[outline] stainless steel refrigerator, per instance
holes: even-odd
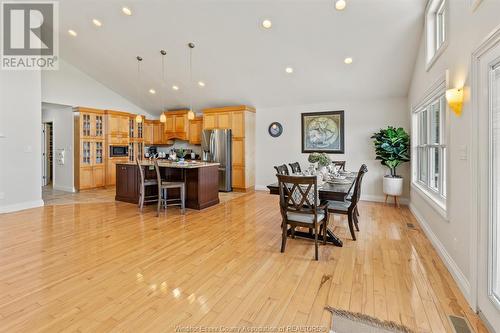
[[[213,129],[211,130],[203,130],[202,135],[202,158],[204,161],[215,162],[219,163],[219,191],[223,191],[227,192],[232,191],[232,134],[230,129]]]

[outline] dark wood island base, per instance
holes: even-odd
[[[218,164],[212,163],[197,162],[185,165],[171,162],[160,162],[159,164],[163,179],[169,181],[184,181],[186,185],[186,207],[192,209],[200,210],[215,205],[219,203],[218,188]],[[137,164],[130,162],[116,165],[116,193],[115,200],[120,201],[137,204],[139,199],[140,176]],[[145,173],[145,178],[157,179],[153,164],[149,162],[141,162],[141,166]],[[178,189],[169,189],[167,198],[172,199],[179,198],[180,194]],[[148,186],[146,189],[146,196],[159,194],[157,186]]]

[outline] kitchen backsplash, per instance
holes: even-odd
[[[199,145],[195,145],[191,144],[187,141],[179,140],[175,140],[174,144],[170,146],[157,146],[157,151],[160,152],[169,153],[171,149],[189,149],[195,152],[196,154],[201,155],[201,146]],[[147,151],[148,146],[146,146],[144,151]]]

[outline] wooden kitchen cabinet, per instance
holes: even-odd
[[[115,199],[120,201],[133,202],[137,202],[136,198],[138,197],[138,179],[137,175],[138,171],[136,165],[132,164],[131,165],[125,164],[116,165],[116,195]]]
[[[108,144],[119,145],[124,145],[128,144],[129,136],[129,126],[130,114],[120,111],[106,110],[104,111],[106,120],[105,135]]]
[[[190,144],[194,144],[196,145],[201,144],[201,138],[203,127],[203,119],[202,117],[198,117],[194,119],[189,121],[189,142]]]
[[[150,120],[145,120],[144,123],[144,144],[147,145],[152,145],[154,142],[154,122]]]
[[[222,112],[218,113],[214,112],[213,113],[205,114],[203,116],[203,128],[206,129],[216,129],[214,128],[223,129],[231,129],[232,127],[232,116],[230,112]]]
[[[188,140],[189,136],[189,121],[188,116],[189,110],[185,109],[179,110],[172,110],[165,113],[166,118],[166,122],[164,128],[165,140],[175,139]]]
[[[240,105],[242,106],[233,106],[207,109],[203,110],[203,128],[206,129],[220,128],[224,129],[228,128],[232,130],[232,185],[235,190],[247,190],[252,189],[255,185],[255,109],[248,106]]]
[[[106,126],[105,125],[105,112],[100,110],[79,107],[74,109],[74,126],[80,130],[75,131],[74,140],[74,178],[75,188],[79,190],[105,186],[105,166],[106,158],[105,135]]]

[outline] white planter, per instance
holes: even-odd
[[[389,176],[387,176],[383,178],[383,190],[384,194],[392,196],[401,196],[403,191],[403,177],[393,178]]]

